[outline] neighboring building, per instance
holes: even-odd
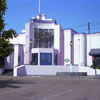
[[[99,33],[89,34],[87,36],[87,53],[86,51],[87,55],[87,64],[88,66],[92,65],[92,58],[93,57],[89,56],[89,51],[90,53],[91,49],[100,49],[100,31]]]
[[[10,42],[14,44],[14,51],[11,56],[8,57],[7,60],[5,69],[14,69],[12,68],[23,64],[25,64],[38,66],[45,65],[52,65],[50,66],[57,65],[61,65],[65,66],[69,65],[84,66],[88,66],[92,65],[92,59],[89,55],[90,50],[93,49],[100,48],[100,43],[99,45],[100,39],[100,33],[90,34],[80,34],[72,29],[62,29],[62,27],[56,23],[56,20],[50,19],[46,19],[46,17],[44,14],[40,14],[39,16],[31,18],[31,19],[29,22],[25,24],[25,32],[23,32],[16,38],[10,40]],[[65,60],[68,60],[66,63]]]
[[[96,68],[100,67],[100,49],[91,49],[91,51],[89,53],[90,56],[92,56],[92,67],[95,68]]]

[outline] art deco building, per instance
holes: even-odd
[[[58,24],[57,24],[56,20],[46,18],[46,15],[42,14],[40,14],[36,17],[31,18],[29,22],[25,24],[25,30],[16,38],[10,40],[10,42],[14,44],[14,52],[7,58],[6,65],[5,69],[13,69],[13,67],[21,65],[26,65],[41,66],[46,65],[47,67],[50,66],[59,65],[66,66],[70,65],[81,66],[91,66],[92,64],[92,57],[90,56],[89,55],[90,50],[93,49],[99,49],[100,47],[100,33],[90,34],[80,34],[74,30],[72,29],[62,29],[62,27]]]

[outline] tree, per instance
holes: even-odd
[[[3,66],[5,62],[4,62],[6,57],[8,57],[13,51],[13,44],[9,43],[9,41],[6,41],[2,39],[0,39],[0,67],[2,67]]]
[[[6,0],[0,0],[0,35],[1,35],[5,25],[3,15],[5,15],[5,12],[7,8]]]
[[[12,29],[7,30],[9,31],[4,31],[2,35],[2,39],[6,40],[13,39],[13,38],[18,36],[16,33],[16,31]]]
[[[13,51],[13,43],[12,45],[9,41],[10,38],[13,38],[19,36],[17,35],[15,30],[11,29],[7,30],[8,31],[4,30],[5,26],[5,22],[3,21],[5,21],[3,15],[4,17],[7,7],[7,5],[6,0],[0,0],[0,66],[1,68],[4,64],[6,56],[7,58]]]

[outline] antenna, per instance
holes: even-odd
[[[41,8],[41,4],[40,0],[39,1],[39,16],[40,14],[40,8],[41,10],[40,6]]]

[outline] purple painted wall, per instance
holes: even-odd
[[[18,65],[23,65],[24,63],[24,46],[23,45],[19,45],[19,46],[18,50],[19,48],[18,52],[18,56],[20,56],[20,62],[19,60]]]
[[[60,31],[61,36],[60,34],[60,54],[61,56],[60,57],[61,65],[64,65],[64,34],[62,28]]]

